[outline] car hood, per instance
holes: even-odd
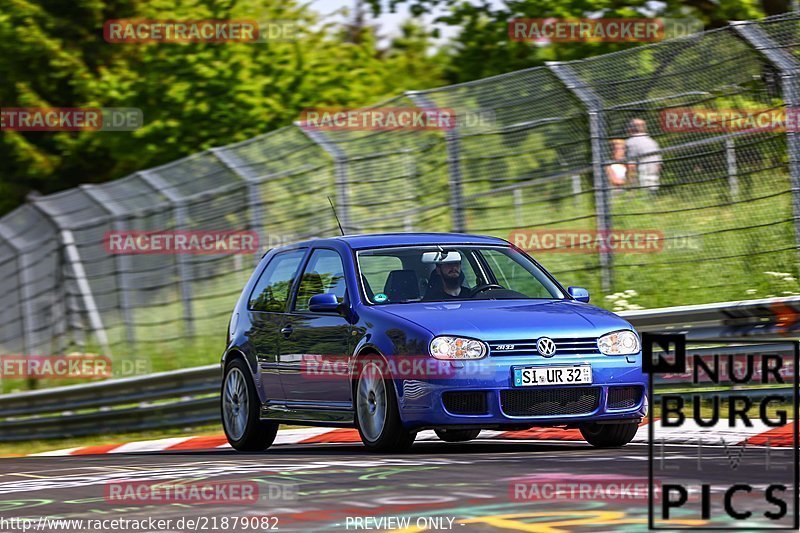
[[[611,331],[622,329],[632,329],[629,323],[611,312],[584,303],[568,300],[480,300],[480,301],[413,303],[387,305],[373,308],[417,324],[435,335],[449,334],[477,338],[488,341],[526,339],[544,336],[555,338],[596,337]]]

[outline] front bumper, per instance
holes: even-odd
[[[454,368],[447,378],[436,377],[429,379],[395,379],[401,418],[407,429],[446,427],[520,427],[562,425],[577,425],[582,423],[644,418],[646,414],[646,378],[641,369],[641,353],[633,356],[575,355],[548,358],[519,356],[491,356],[480,360],[480,364],[464,365],[460,368]],[[512,383],[512,368],[522,366],[548,367],[578,364],[592,364],[592,384],[516,387]],[[446,393],[481,392],[485,398],[485,407],[480,414],[463,414],[447,408],[443,399]],[[620,408],[619,402],[612,403],[608,400],[611,387],[633,387],[640,392],[636,401],[627,402]],[[526,406],[525,402],[545,402],[547,406]]]

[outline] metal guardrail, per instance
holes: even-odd
[[[618,314],[633,324],[638,331],[647,332],[659,332],[686,333],[687,339],[710,338],[730,339],[769,336],[791,338],[800,337],[800,297],[790,297],[737,301],[620,312]]]
[[[100,382],[4,395],[0,396],[0,442],[84,436],[96,434],[125,432],[174,427],[189,427],[213,422],[219,419],[218,391],[220,386],[221,370],[218,364],[189,369]]]
[[[188,427],[217,422],[219,418],[218,396],[222,373],[218,364],[137,377],[4,395],[0,395],[0,442],[71,437],[164,428]],[[800,297],[781,298],[676,307],[618,313],[641,331],[686,333],[688,339],[718,338],[723,342],[752,340],[756,342],[763,336],[782,336],[788,340],[797,337],[800,330],[795,322],[800,315]],[[787,393],[781,389],[770,389],[777,394]]]

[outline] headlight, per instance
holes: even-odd
[[[481,341],[465,338],[445,336],[441,336],[433,339],[430,344],[430,352],[433,357],[437,359],[453,360],[468,359],[479,359],[485,356],[487,351],[485,344]]]
[[[621,330],[604,335],[598,339],[598,347],[601,353],[608,355],[629,355],[638,353],[640,350],[640,344],[638,336],[635,332],[628,330]]]

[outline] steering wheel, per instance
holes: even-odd
[[[492,289],[504,289],[504,287],[498,284],[490,283],[486,283],[477,286],[471,290],[470,296],[473,297],[482,292]]]

